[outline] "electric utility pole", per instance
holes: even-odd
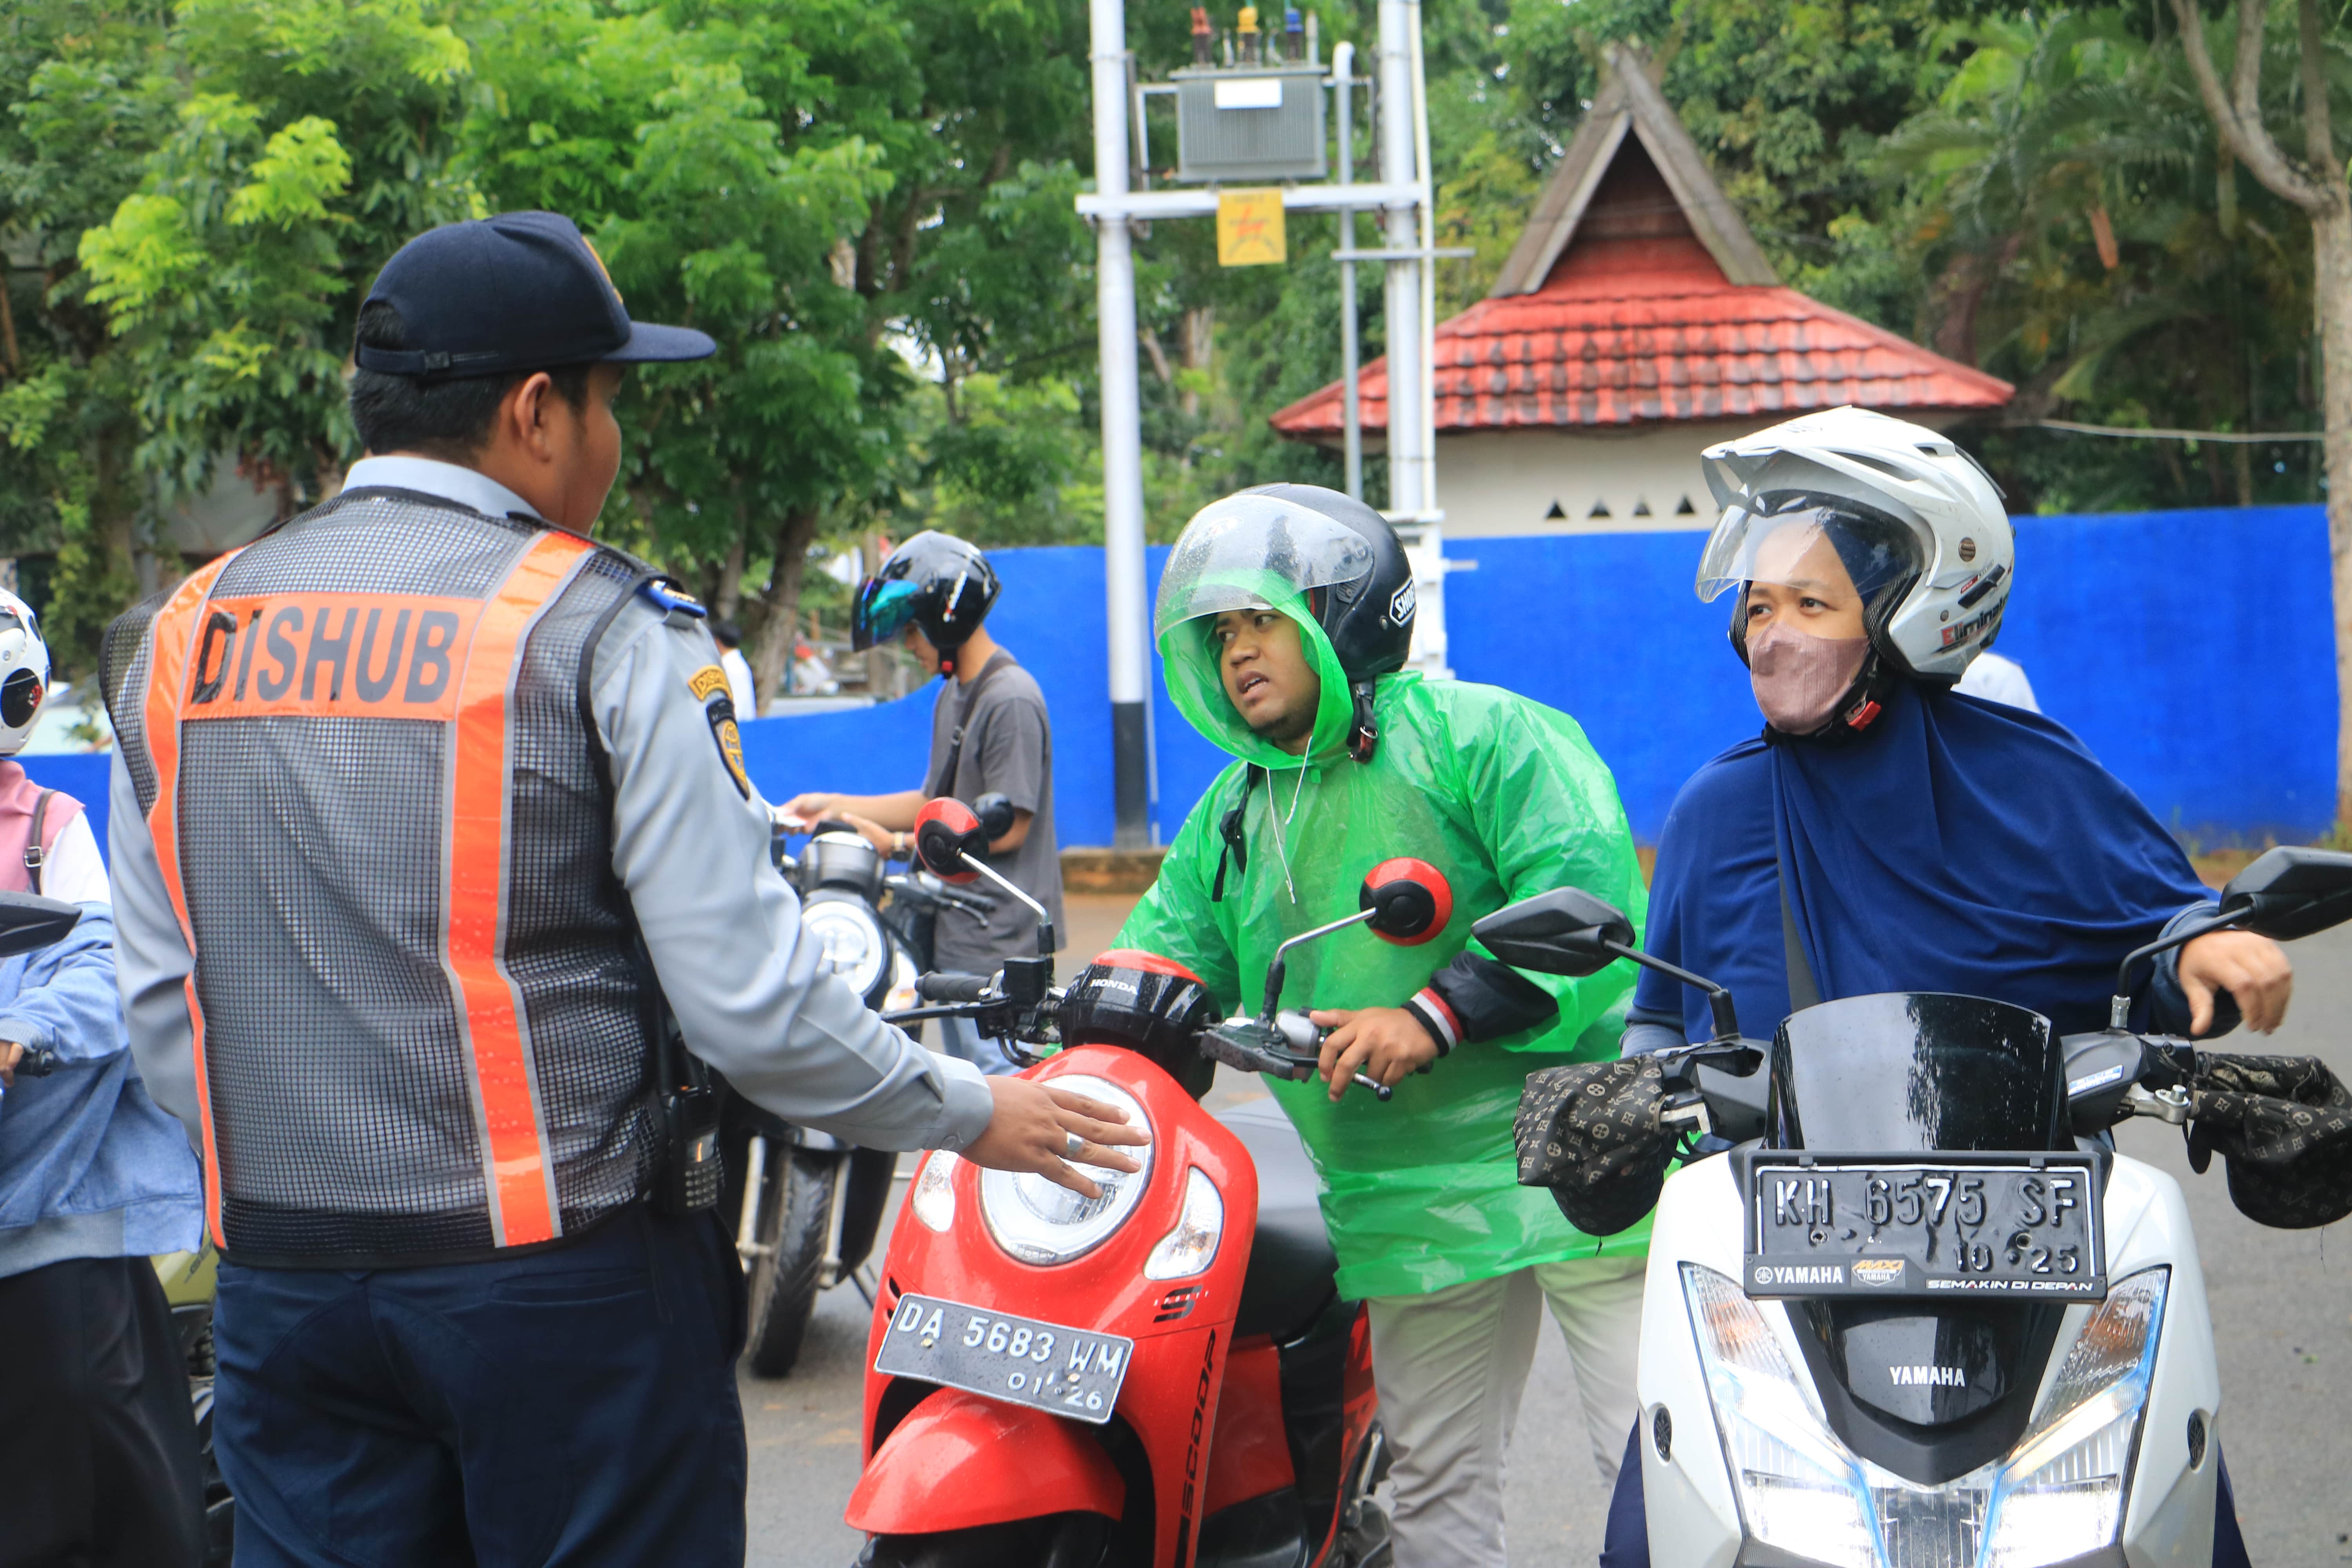
[[[1149,714],[1149,608],[1146,597],[1136,321],[1131,226],[1124,212],[1113,210],[1096,217],[1101,425],[1105,483],[1105,557],[1108,640],[1108,663],[1114,760],[1115,847],[1138,848],[1150,845],[1151,783]],[[1117,201],[1129,195],[1128,73],[1122,0],[1090,0],[1090,56],[1097,195]]]

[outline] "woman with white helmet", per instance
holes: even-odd
[[[34,611],[16,595],[0,590],[0,889],[37,892],[71,901],[104,901],[108,898],[105,867],[79,801],[33,785],[14,758],[29,742],[50,687],[50,658]]]
[[[2014,575],[2013,537],[1996,487],[1975,463],[1936,431],[1860,409],[1842,408],[1788,422],[1705,453],[1709,485],[1723,510],[1697,573],[1702,600],[1733,593],[1729,640],[1748,672],[1766,728],[1705,764],[1680,791],[1660,837],[1645,945],[1649,953],[1727,984],[1751,1032],[1768,1033],[1808,984],[1821,1000],[1892,991],[1939,991],[1998,997],[2043,1014],[2063,1033],[2105,1027],[2112,978],[2125,952],[2215,907],[2172,835],[2067,731],[2039,714],[1954,692],[1954,683],[1997,635]],[[2278,945],[2245,932],[2217,932],[2189,942],[2162,963],[2137,1001],[2135,1026],[2206,1037],[2244,1023],[2268,1033],[2285,1016],[2293,972]],[[1703,994],[1643,971],[1623,1047],[1632,1054],[1712,1036]],[[1626,1465],[1612,1508],[1605,1568],[1647,1563],[1637,1464]],[[2232,1512],[2223,1507],[2215,1563],[2243,1563]]]

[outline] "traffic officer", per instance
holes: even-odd
[[[609,406],[626,364],[709,356],[703,333],[632,322],[595,254],[567,218],[522,212],[440,227],[412,240],[383,269],[359,315],[352,411],[369,450],[339,494],[122,617],[107,634],[104,682],[117,732],[111,842],[121,984],[138,1065],[199,1146],[210,1234],[221,1249],[215,1449],[239,1508],[240,1563],[630,1564],[742,1561],[746,1446],[732,1369],[742,1330],[741,1270],[709,1203],[713,1139],[692,1052],[768,1110],[872,1148],[940,1147],[1095,1193],[1066,1159],[1133,1170],[1113,1145],[1144,1142],[1112,1109],[930,1055],[871,1013],[831,973],[767,857],[770,816],[745,774],[729,689],[699,609],[633,559],[586,538],[617,472],[621,436]]]

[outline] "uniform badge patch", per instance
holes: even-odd
[[[723,763],[740,793],[748,801],[753,794],[745,762],[740,731],[726,676],[717,666],[706,666],[689,678],[689,689],[702,704]]]

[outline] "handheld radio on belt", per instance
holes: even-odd
[[[656,1085],[666,1141],[663,1162],[654,1197],[663,1212],[682,1216],[716,1206],[719,1194],[722,1167],[719,1139],[720,1102],[703,1063],[686,1050],[667,1005],[661,1002],[649,961],[643,963],[652,1005]]]

